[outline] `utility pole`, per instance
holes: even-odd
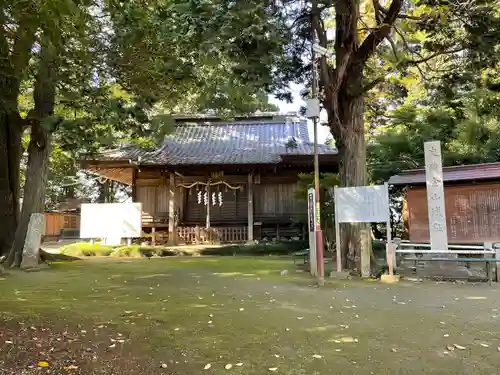
[[[313,117],[314,137],[314,173],[315,195],[315,230],[316,248],[317,270],[317,280],[319,286],[324,285],[324,248],[323,233],[321,227],[320,202],[319,164],[318,143],[318,132],[319,110],[318,112],[318,116]],[[311,34],[312,83],[312,97],[319,105],[318,84],[318,76],[316,66],[316,54],[314,46],[316,42],[316,38],[314,29],[312,27]],[[312,0],[312,11],[313,13],[317,11],[317,7],[316,0]]]

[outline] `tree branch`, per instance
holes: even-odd
[[[374,8],[375,17],[376,23],[377,25],[381,25],[383,23],[383,19],[382,14],[385,15],[385,11],[384,13],[383,8],[380,4],[378,0],[372,0],[372,4]]]
[[[391,46],[391,49],[396,60],[398,63],[400,60],[397,52],[397,48],[394,41],[391,36],[387,36],[387,38]]]
[[[25,15],[20,19],[16,35],[14,39],[14,44],[12,53],[10,57],[10,63],[14,70],[16,75],[16,79],[20,79],[21,74],[27,66],[31,57],[31,49],[35,39],[36,23],[30,15]]]
[[[403,14],[400,14],[396,17],[399,19],[406,19],[410,20],[421,21],[425,19],[427,17],[420,17]],[[376,1],[378,5],[378,11],[379,11],[384,15],[388,14],[388,10],[383,7],[379,4],[377,0],[373,0],[374,2]],[[374,6],[375,8],[375,3]]]
[[[383,20],[383,23],[375,30],[368,35],[358,49],[356,58],[360,60],[364,64],[384,38],[385,39],[389,35],[392,27],[398,16],[402,6],[403,0],[393,0]]]
[[[367,92],[369,91],[379,84],[385,81],[385,77],[387,77],[384,75],[373,80],[367,84],[363,86],[363,92]]]
[[[328,41],[325,28],[320,18],[320,13],[318,9],[313,9],[311,13],[311,22],[313,30],[316,34],[318,38],[319,45],[324,48],[328,48]],[[324,87],[330,87],[330,73],[326,56],[321,56],[319,59],[320,74],[322,83]]]
[[[9,48],[7,40],[5,33],[5,15],[3,10],[4,9],[0,10],[0,59],[5,60],[9,59],[8,58],[9,52]]]
[[[410,65],[416,65],[427,62],[438,56],[442,55],[446,55],[460,52],[466,50],[463,48],[458,48],[450,50],[437,52],[426,57],[424,57],[418,60],[406,60],[405,62]]]

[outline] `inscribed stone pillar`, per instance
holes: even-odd
[[[33,213],[30,218],[24,246],[22,256],[21,268],[33,268],[38,267],[39,263],[39,251],[42,239],[45,229],[45,215],[41,213]]]

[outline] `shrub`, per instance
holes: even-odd
[[[61,248],[60,254],[70,256],[76,257],[95,256],[109,256],[117,246],[104,245],[100,244],[80,243],[74,243]]]
[[[131,246],[125,246],[117,248],[109,255],[115,257],[129,257],[136,258],[147,257],[151,257],[156,254],[157,250],[153,247],[147,246],[129,245]]]
[[[245,255],[253,255],[257,256],[272,255],[286,255],[309,248],[309,241],[297,240],[291,240],[289,241],[263,242],[253,244],[233,245],[224,246],[217,248],[207,248],[199,250],[201,255],[217,255],[222,256]]]

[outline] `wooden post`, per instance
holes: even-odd
[[[134,167],[132,171],[132,202],[136,202],[137,200],[137,188],[136,184],[137,176],[137,168]]]
[[[156,246],[156,228],[154,225],[152,228],[152,246]]]
[[[200,228],[197,224],[194,229],[195,233],[195,243],[197,244],[201,243]]]
[[[206,211],[206,228],[209,229],[210,227],[210,207],[211,203],[210,180],[208,180],[206,187],[207,198]]]
[[[389,270],[389,275],[394,275],[394,267],[396,267],[396,259],[394,251],[394,247],[392,241],[392,234],[390,210],[389,205],[387,206],[388,213],[386,225],[386,232],[387,246],[386,244],[387,250],[387,261]],[[384,184],[385,188],[385,192],[387,195],[387,202],[389,202],[389,189],[388,184],[386,181]]]
[[[249,171],[248,176],[248,242],[253,242],[254,238],[253,227],[254,223],[253,216],[253,173]]]
[[[334,210],[335,230],[336,254],[337,272],[342,272],[342,256],[341,252],[340,235],[340,224],[338,220],[338,216],[337,203],[335,189],[339,188],[335,185],[334,190]]]
[[[499,280],[500,274],[500,262],[496,261],[495,264],[496,265],[495,270],[496,271],[495,280],[497,283],[500,282],[500,278]],[[500,248],[497,248],[497,246],[495,246],[495,258],[500,259]],[[490,271],[491,273],[491,269],[490,267]]]
[[[168,241],[169,245],[176,245],[176,234],[175,211],[175,175],[172,171],[169,176],[169,192],[168,196],[169,212],[168,228],[169,232]]]

